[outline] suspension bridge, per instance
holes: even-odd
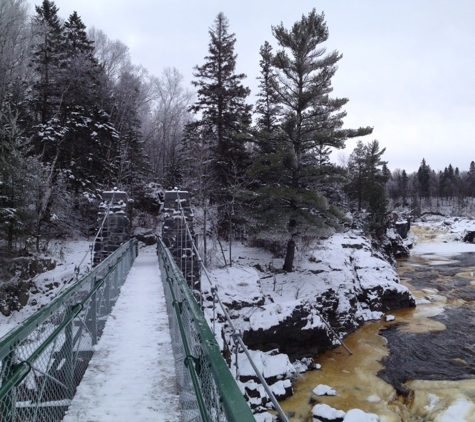
[[[136,239],[126,242],[51,302],[26,320],[0,340],[1,383],[0,390],[0,422],[64,422],[177,421],[227,421],[244,422],[256,420],[221,352],[216,336],[203,314],[195,291],[201,277],[207,277],[211,286],[212,282],[199,256],[189,224],[190,216],[179,193],[175,192],[164,226],[163,238],[158,239],[155,253],[139,253]],[[217,289],[212,288],[214,306],[219,307],[233,333],[231,350],[244,352],[268,396],[280,421],[288,420],[255,364],[219,297]]]

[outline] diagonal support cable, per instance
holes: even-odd
[[[226,308],[220,298],[217,287],[212,283],[210,275],[203,263],[191,233],[187,224],[185,224],[186,230],[192,244],[193,250],[197,257],[202,270],[206,277],[213,292],[213,296],[219,305],[232,332],[232,336],[234,340],[242,349],[246,355],[256,375],[261,383],[278,414],[282,422],[289,422],[287,417],[283,411],[262,374],[261,374],[253,360],[248,349],[243,341],[239,331],[235,327]],[[177,200],[183,221],[186,221],[184,212],[178,190],[176,190]],[[200,293],[200,299],[202,296]]]

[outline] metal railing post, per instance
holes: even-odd
[[[104,289],[105,309],[105,314],[107,314],[110,312],[111,308],[111,271],[112,267],[110,264],[109,268],[109,272],[106,276],[105,284]]]
[[[90,320],[92,325],[89,327],[91,335],[92,345],[96,345],[98,341],[98,303],[97,305],[98,297],[95,290],[92,296],[89,307],[89,312],[90,318],[86,319],[86,324]],[[98,280],[94,276],[94,288]]]
[[[65,369],[66,375],[67,397],[71,400],[74,396],[74,391],[75,387],[74,382],[74,358],[73,335],[73,328],[74,318],[65,326],[65,345],[64,349],[65,357]],[[71,306],[68,310],[68,313],[72,312]]]

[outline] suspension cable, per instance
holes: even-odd
[[[289,422],[289,421],[271,390],[264,377],[260,372],[253,360],[247,347],[242,339],[242,333],[236,329],[225,306],[222,302],[219,296],[217,287],[212,283],[210,275],[203,263],[187,223],[185,225],[186,231],[191,241],[192,247],[194,252],[198,258],[198,261],[209,283],[213,296],[213,302],[217,301],[232,331],[231,335],[235,343],[239,345],[243,350],[256,374],[278,414],[282,422]],[[185,216],[178,190],[179,189],[175,189],[178,204],[182,219],[186,222]],[[216,337],[215,327],[213,322],[213,333]]]
[[[94,238],[89,247],[90,251],[90,264],[91,268],[93,267],[93,263],[94,247],[98,238],[100,234],[103,230],[104,225],[106,221],[109,216],[110,210],[112,206],[117,188],[114,188],[112,192],[113,192],[112,196],[107,206],[104,217],[96,233]],[[80,266],[84,260],[85,256],[79,265]]]

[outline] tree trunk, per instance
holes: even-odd
[[[290,238],[287,244],[286,256],[285,257],[283,268],[284,271],[291,272],[293,271],[293,264],[295,252],[295,248],[296,246],[295,241],[291,238]]]

